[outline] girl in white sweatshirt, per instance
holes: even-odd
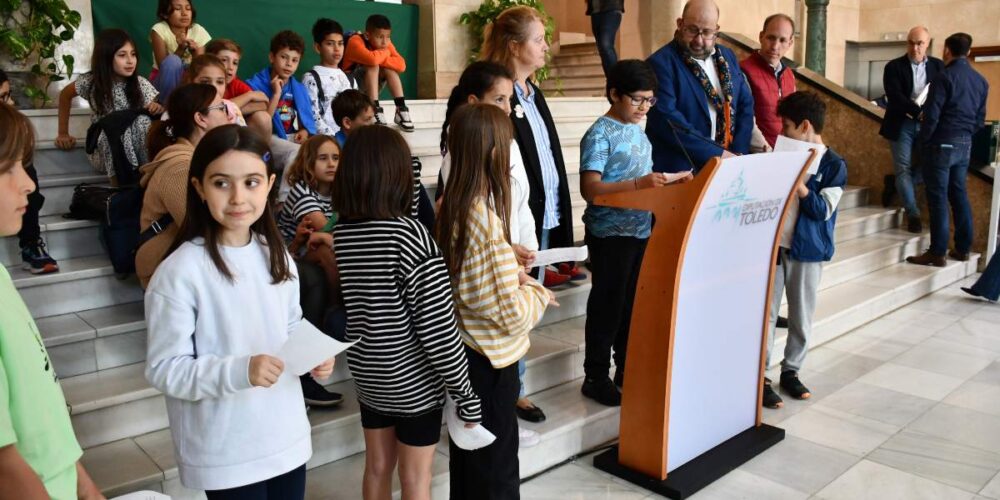
[[[149,335],[146,376],[151,384],[166,395],[168,414],[182,485],[204,491],[210,500],[237,498],[304,498],[306,462],[311,456],[310,424],[307,420],[298,377],[284,371],[283,361],[266,353],[277,352],[302,319],[297,278],[269,208],[268,195],[274,181],[267,144],[247,129],[233,124],[214,129],[201,140],[192,157],[185,219],[167,257],[156,270],[145,295],[145,308]],[[333,358],[312,370],[313,377],[326,379],[333,371]]]

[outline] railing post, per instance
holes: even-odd
[[[995,252],[997,247],[998,225],[1000,221],[1000,162],[993,162],[991,166],[993,169],[993,185],[989,227],[988,230],[987,249],[984,262],[988,262]]]

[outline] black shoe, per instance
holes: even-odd
[[[780,386],[790,395],[796,399],[807,399],[811,396],[811,392],[801,382],[798,377],[797,372],[789,370],[781,372],[780,381]]]
[[[542,410],[533,404],[528,408],[522,408],[521,406],[515,405],[515,411],[518,417],[519,418],[526,421],[536,423],[543,422],[546,420],[546,416]]]
[[[343,403],[343,395],[333,392],[328,391],[320,384],[307,374],[307,375],[300,377],[305,403],[312,407],[332,407]]]
[[[887,208],[892,205],[896,193],[895,176],[891,174],[884,177],[884,189],[882,193],[882,205]]]
[[[603,405],[607,406],[616,407],[621,405],[621,394],[609,378],[605,377],[599,380],[586,378],[581,389],[582,394],[587,397],[594,400]]]
[[[763,406],[770,409],[777,409],[783,407],[783,400],[774,390],[770,379],[765,378],[764,383],[762,402]]]
[[[788,328],[788,322],[787,317],[778,316],[776,323],[776,328]]]
[[[615,386],[621,391],[623,387],[624,372],[623,369],[617,369],[613,381]]]
[[[963,253],[956,250],[951,250],[948,254],[948,256],[955,260],[965,262],[970,259],[970,254],[967,252]]]
[[[918,216],[909,216],[907,220],[907,230],[912,233],[922,233],[923,230],[921,218]]]

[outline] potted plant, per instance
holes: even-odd
[[[0,0],[0,54],[26,72],[21,93],[36,107],[42,107],[52,101],[47,92],[52,83],[64,80],[73,73],[74,57],[68,54],[57,57],[56,50],[65,41],[72,40],[81,21],[81,14],[69,8],[64,0]]]
[[[473,39],[473,46],[470,61],[478,60],[478,54],[483,41],[484,30],[488,24],[492,22],[506,9],[516,6],[529,6],[540,12],[544,20],[546,42],[551,44],[555,26],[555,20],[545,12],[542,0],[485,0],[477,10],[464,13],[460,16],[459,23],[467,26]],[[539,84],[550,77],[550,69],[548,65],[535,72],[535,78]]]

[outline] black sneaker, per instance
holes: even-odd
[[[921,218],[918,216],[909,216],[907,219],[907,230],[908,232],[917,234],[922,233],[923,229]]]
[[[781,373],[780,380],[780,386],[790,395],[796,399],[807,399],[811,396],[811,392],[801,382],[798,377],[797,372],[789,370]]]
[[[384,126],[388,125],[383,108],[380,106],[375,106],[374,112],[375,124]]]
[[[774,390],[770,379],[765,378],[763,391],[762,406],[771,409],[778,409],[783,407],[783,400]]]
[[[621,394],[609,377],[604,377],[603,379],[597,380],[586,378],[581,389],[582,394],[587,397],[594,400],[603,405],[607,406],[616,407],[621,405]]]
[[[328,391],[320,384],[307,374],[307,375],[300,377],[305,403],[312,407],[332,407],[343,403],[343,395],[334,392]]]
[[[546,420],[546,416],[543,411],[532,403],[528,409],[515,404],[515,412],[520,419],[530,422],[537,423],[543,422]]]
[[[22,266],[23,269],[37,275],[58,272],[59,267],[56,261],[47,253],[44,241],[40,240],[34,245],[20,249],[23,263]]]
[[[788,321],[787,317],[783,317],[779,315],[776,321],[776,328],[788,328]]]

